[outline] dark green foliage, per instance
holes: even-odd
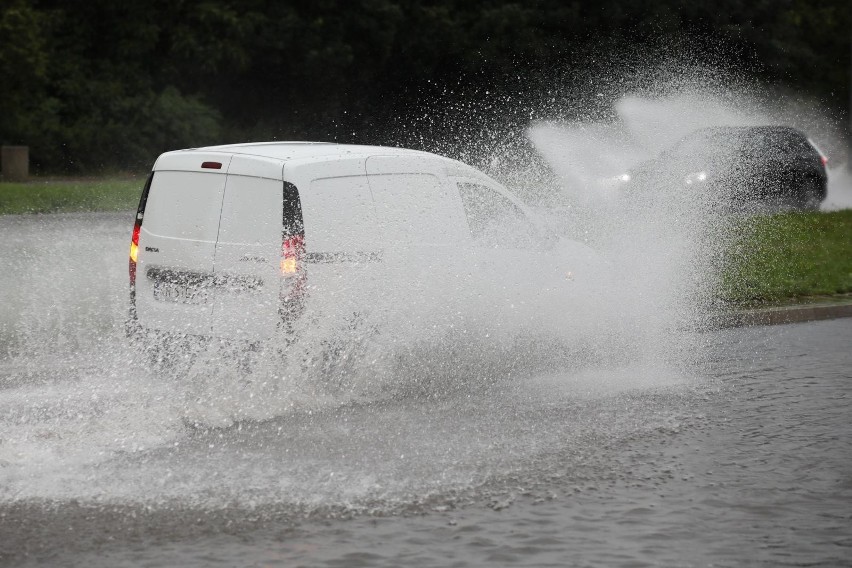
[[[0,0],[0,143],[28,144],[36,171],[73,172],[145,168],[161,150],[238,140],[299,138],[428,145],[430,140],[460,137],[456,118],[474,106],[509,131],[529,121],[530,114],[495,103],[510,96],[531,101],[558,85],[569,105],[607,90],[598,79],[614,67],[640,85],[642,70],[661,55],[684,51],[699,64],[749,72],[766,81],[803,90],[840,109],[849,101],[850,13],[847,0],[714,1],[654,0],[601,0],[597,2],[462,0],[141,0],[127,3],[110,0]]]

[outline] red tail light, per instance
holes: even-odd
[[[815,142],[808,137],[808,142],[811,146],[817,153],[820,159],[821,165],[825,167],[828,161],[828,158],[823,152],[815,143]]]
[[[300,234],[285,237],[282,241],[280,268],[282,276],[288,277],[298,274],[302,269],[302,264],[305,250],[304,243],[304,235]]]
[[[135,284],[136,274],[136,268],[138,253],[139,238],[141,229],[141,220],[137,219],[133,229],[130,248],[129,259],[129,266],[130,284],[132,288]]]
[[[129,311],[129,318],[127,324],[127,331],[128,335],[132,335],[138,326],[135,322],[137,321],[136,300],[136,279],[139,241],[144,214],[149,192],[153,181],[154,171],[148,177],[142,191],[133,229],[129,254],[129,298],[130,302]]]
[[[141,230],[141,224],[138,220],[134,226],[132,234],[130,253],[130,258],[135,262],[137,261],[138,249],[139,238]]]

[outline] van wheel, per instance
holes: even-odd
[[[324,383],[332,390],[340,391],[349,389],[351,385],[351,380],[359,365],[366,355],[371,341],[379,332],[376,326],[369,324],[363,314],[355,313],[346,320],[345,326],[327,340],[322,342],[322,348],[320,366]]]
[[[177,377],[185,376],[197,358],[201,347],[194,341],[185,337],[169,335],[153,334],[142,340],[141,345],[147,367],[158,375]]]

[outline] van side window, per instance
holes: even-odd
[[[375,200],[378,217],[378,222],[385,237],[389,243],[416,245],[453,245],[457,243],[458,238],[465,238],[463,215],[454,190],[438,177],[430,173],[392,173],[369,175],[370,186]]]
[[[148,177],[142,192],[137,210],[136,218],[137,222],[141,224],[144,217],[145,210],[149,194],[155,173],[153,170]]]
[[[472,237],[476,244],[489,247],[506,246],[513,248],[533,248],[535,244],[536,231],[521,209],[500,193],[482,184],[459,182],[458,187]]]
[[[312,180],[307,188],[301,188],[301,205],[305,229],[313,251],[330,252],[372,250],[377,247],[376,224],[369,184],[366,175],[358,176],[324,177]]]

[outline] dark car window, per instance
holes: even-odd
[[[676,159],[682,159],[712,157],[731,154],[739,149],[741,143],[729,133],[714,130],[712,131],[698,131],[682,139],[668,151],[664,153],[664,156]]]
[[[804,135],[794,129],[783,127],[720,127],[700,130],[689,134],[660,156],[681,161],[685,165],[695,162],[705,161],[722,162],[739,159],[748,162],[759,162],[769,159],[787,159],[797,156],[809,156],[815,152]]]
[[[773,145],[774,148],[787,154],[791,154],[800,155],[809,153],[813,153],[813,150],[805,137],[797,133],[792,132],[783,136],[776,136]]]

